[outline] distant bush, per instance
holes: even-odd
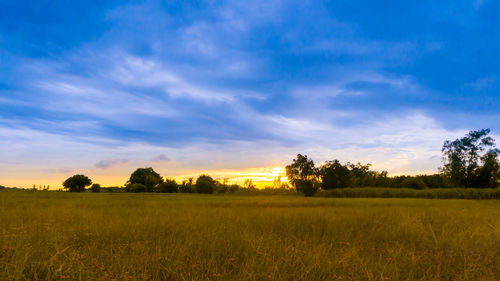
[[[401,184],[401,186],[405,188],[419,189],[423,189],[427,187],[425,183],[419,178],[413,177],[407,177]]]
[[[314,181],[310,180],[306,180],[296,179],[295,182],[295,186],[297,191],[301,192],[305,196],[313,196],[319,189],[319,182]]]
[[[219,194],[224,193],[231,193],[239,189],[239,186],[237,185],[229,185],[225,183],[217,183],[216,186],[215,193]]]
[[[238,190],[234,191],[234,194],[239,195],[298,195],[299,193],[296,189],[292,188],[276,188],[272,187],[258,188],[250,188],[252,189],[240,187]]]
[[[197,192],[196,187],[193,183],[193,178],[189,178],[188,180],[183,180],[183,182],[179,185],[178,190],[179,192],[184,193],[195,193]]]
[[[318,196],[326,197],[347,198],[368,198],[372,197],[383,198],[415,198],[458,199],[500,199],[500,188],[488,189],[464,188],[435,188],[431,189],[429,188],[420,190],[404,188],[370,188],[355,188],[333,189],[319,193]]]
[[[144,184],[136,183],[131,183],[125,186],[125,191],[128,192],[145,192],[146,190],[146,186]]]
[[[0,190],[3,189],[5,189],[5,186],[0,185]]]
[[[216,181],[211,177],[207,175],[200,175],[196,181],[196,189],[198,193],[203,193],[210,194],[214,192],[216,188]]]
[[[101,187],[101,192],[124,192],[126,191],[124,187],[119,187],[115,186],[113,187]]]
[[[174,193],[178,192],[178,185],[175,180],[171,179],[166,179],[165,181],[159,184],[158,183],[157,190],[158,192],[163,193]]]
[[[100,184],[94,184],[90,187],[90,191],[93,192],[99,192],[101,191],[101,187]]]

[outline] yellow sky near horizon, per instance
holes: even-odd
[[[253,183],[256,187],[261,188],[268,186],[272,186],[275,179],[281,176],[281,181],[285,183],[287,179],[284,167],[266,167],[264,168],[251,168],[239,170],[233,170],[227,169],[215,170],[195,171],[173,175],[165,175],[158,171],[164,178],[172,178],[179,182],[179,183],[190,178],[196,179],[199,175],[204,174],[209,175],[215,179],[220,181],[227,179],[229,184],[238,184],[242,185],[247,179],[252,179]],[[51,190],[56,190],[62,188],[62,181],[76,173],[55,174],[47,173],[36,175],[29,175],[22,177],[15,176],[2,178],[0,184],[8,187],[31,188],[34,186],[38,187],[49,186]],[[108,175],[92,171],[80,173],[86,175],[92,179],[93,183],[98,183],[104,186],[124,186],[130,175]]]

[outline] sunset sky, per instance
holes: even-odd
[[[127,1],[96,1],[18,0],[0,2],[0,185],[30,187],[34,184],[59,188],[64,179],[74,174],[84,174],[104,185],[123,185],[135,167],[152,167],[163,176],[182,178],[207,173],[218,178],[229,178],[241,183],[245,178],[271,182],[298,153],[306,154],[319,163],[330,160],[372,163],[375,170],[386,170],[392,175],[436,172],[441,163],[441,147],[444,140],[460,137],[472,129],[491,128],[494,138],[500,139],[500,22],[498,18],[500,2],[491,0],[415,1],[343,1]]]

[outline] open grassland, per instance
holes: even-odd
[[[79,194],[48,192],[6,191],[0,191],[0,280],[92,279],[103,280],[500,280],[500,200],[363,199],[307,198],[296,196],[247,196],[180,194],[127,194],[123,193]]]

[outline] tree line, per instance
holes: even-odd
[[[86,191],[86,187],[90,186],[89,190],[92,192],[100,192],[106,190],[111,192],[116,191],[121,191],[137,193],[142,192],[175,193],[204,193],[206,194],[232,192],[243,188],[250,189],[255,189],[251,179],[245,181],[244,187],[234,184],[229,184],[227,179],[219,181],[208,175],[200,175],[196,180],[190,178],[179,183],[174,179],[164,178],[151,167],[137,169],[133,172],[123,188],[115,187],[104,188],[97,184],[93,184],[91,179],[84,175],[75,175],[65,180],[63,183],[64,188],[71,192],[81,192]]]
[[[490,130],[485,129],[476,131],[471,131],[464,137],[451,141],[445,141],[442,149],[444,166],[440,168],[440,173],[431,175],[404,176],[388,177],[387,171],[379,172],[370,170],[370,164],[341,164],[338,160],[328,161],[317,167],[313,160],[304,155],[298,154],[291,165],[286,166],[286,172],[289,182],[299,191],[307,196],[313,196],[319,189],[328,190],[337,188],[358,187],[402,187],[418,189],[428,188],[453,187],[486,188],[497,188],[500,178],[500,165],[498,159],[500,150],[495,147],[495,140],[489,136]]]
[[[498,186],[500,178],[499,149],[495,148],[495,140],[489,136],[490,130],[485,129],[476,131],[471,131],[464,137],[451,141],[445,141],[442,148],[443,164],[439,173],[430,175],[403,176],[389,177],[387,171],[381,172],[370,170],[371,164],[355,164],[348,162],[344,164],[337,160],[328,161],[318,166],[306,155],[298,154],[291,164],[286,166],[286,174],[291,185],[298,191],[307,196],[313,196],[319,189],[327,190],[352,187],[384,187],[417,189],[457,187],[482,188],[494,188]],[[164,178],[150,167],[136,169],[131,175],[124,188],[108,188],[108,192],[118,189],[126,192],[195,193],[214,193],[232,192],[244,188],[255,188],[251,179],[246,180],[243,187],[235,184],[228,184],[228,180],[218,181],[207,175],[201,175],[195,180],[191,178],[178,183],[174,179]],[[99,192],[103,189],[99,184],[92,184],[91,179],[84,175],[74,175],[64,181],[63,186],[68,190],[74,192],[82,192],[90,185],[90,191]],[[273,184],[274,187],[287,189],[289,185],[281,183],[281,179],[276,179]]]

